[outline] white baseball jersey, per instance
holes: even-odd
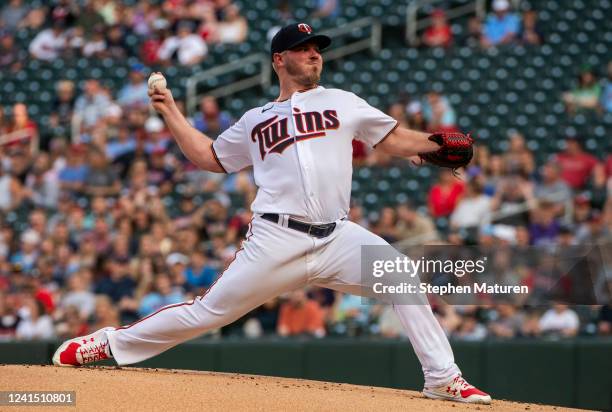
[[[370,105],[355,94],[337,89],[327,89],[320,86],[313,89],[294,93],[291,98],[282,102],[274,102],[248,111],[237,123],[220,135],[213,144],[213,149],[220,164],[226,172],[234,172],[253,165],[255,182],[259,189],[251,209],[256,213],[274,213],[292,215],[309,222],[332,222],[347,215],[349,209],[352,174],[352,140],[355,138],[373,147],[387,136],[398,124],[396,120]]]
[[[140,362],[207,331],[227,325],[275,296],[309,285],[321,286],[352,294],[365,294],[361,274],[361,245],[389,245],[384,239],[347,220],[339,220],[348,213],[351,186],[352,164],[352,139],[356,138],[372,146],[376,145],[396,127],[397,122],[353,94],[339,90],[318,88],[295,93],[286,102],[274,102],[249,111],[230,129],[222,134],[213,144],[213,150],[220,165],[228,172],[234,172],[252,165],[259,190],[252,207],[255,213],[246,238],[230,265],[204,295],[191,301],[167,306],[133,324],[106,331],[109,345],[118,364],[122,365]],[[392,305],[422,365],[427,386],[436,387],[445,384],[460,372],[455,362],[448,340],[428,305],[424,304]],[[336,222],[334,230],[322,239],[286,226],[288,214],[316,223]],[[271,222],[262,218],[260,213],[276,213],[283,216],[283,222]]]

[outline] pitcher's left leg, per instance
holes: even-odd
[[[424,394],[429,397],[442,398],[465,402],[490,402],[490,397],[474,388],[461,378],[461,372],[455,363],[451,347],[443,330],[432,312],[428,303],[425,300],[422,304],[404,305],[394,305],[394,309],[398,316],[421,364],[425,378],[425,387]],[[317,285],[351,294],[364,295],[364,282],[361,277],[361,245],[389,245],[382,238],[351,222],[342,221],[329,239],[321,241],[320,253],[317,254],[317,267],[319,271],[311,281]],[[448,396],[438,395],[441,390],[446,393],[448,388]]]

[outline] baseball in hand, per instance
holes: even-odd
[[[167,82],[165,78],[161,73],[157,72],[154,73],[152,73],[148,80],[148,87],[151,91],[152,90],[156,88],[160,91],[164,90],[167,86]]]

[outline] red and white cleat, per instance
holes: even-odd
[[[107,327],[99,330],[89,335],[84,336],[71,339],[63,343],[56,351],[52,359],[55,366],[81,366],[90,363],[106,359],[112,359],[108,339],[106,335],[106,331],[115,329],[111,327]]]
[[[463,379],[460,374],[455,377],[446,385],[432,388],[424,387],[423,392],[424,396],[431,399],[440,399],[466,403],[485,404],[491,404],[491,396],[481,391]]]

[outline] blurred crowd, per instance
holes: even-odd
[[[19,0],[12,0],[0,12],[0,66],[18,69],[25,56],[12,42],[14,31],[21,27],[40,31],[29,46],[31,57],[44,60],[73,55],[93,57],[138,55],[143,64],[133,64],[123,87],[112,91],[93,78],[79,85],[67,80],[57,80],[50,126],[41,128],[37,118],[29,118],[27,103],[17,103],[6,113],[0,108],[0,339],[69,338],[101,327],[128,324],[164,306],[203,295],[232,259],[247,231],[252,215],[248,209],[256,190],[250,170],[227,176],[200,171],[184,158],[162,121],[149,110],[147,91],[147,65],[161,63],[191,65],[205,59],[207,43],[243,41],[249,28],[239,9],[229,1],[167,1],[154,5],[142,1],[130,6],[107,0],[76,2],[61,0],[50,6],[33,7]],[[388,206],[370,215],[361,204],[353,203],[349,218],[402,248],[427,241],[457,245],[565,246],[609,241],[612,231],[612,154],[585,151],[586,136],[565,136],[563,149],[543,160],[529,148],[529,137],[516,130],[504,139],[504,151],[494,152],[479,145],[472,163],[458,178],[448,171],[437,171],[425,204],[405,202]],[[323,289],[313,288],[272,299],[235,323],[211,334],[255,337],[264,335],[357,336],[402,337],[404,332],[391,307]],[[583,306],[519,307],[505,303],[454,307],[433,299],[432,306],[449,337],[468,339],[611,334],[612,306]],[[518,41],[537,44],[545,40],[537,28],[535,11],[515,16],[506,0],[495,0],[484,24],[472,19],[469,28],[478,47]],[[421,97],[407,95],[387,110],[404,127],[433,131],[456,131],[461,108],[454,108],[440,89]],[[575,89],[561,96],[570,115],[583,110],[612,111],[612,68],[610,64],[607,81],[599,81],[591,69],[584,70]],[[235,121],[213,97],[205,96],[189,122],[214,139]],[[374,168],[411,167],[408,161],[389,158],[354,141],[354,166]],[[434,47],[450,45],[454,41],[443,11],[434,11],[433,26],[424,33],[423,44]],[[320,16],[332,16],[340,11],[337,1],[318,1]],[[130,34],[145,40],[137,50],[126,43]]]
[[[136,55],[146,64],[176,64],[185,66],[196,65],[206,59],[209,44],[237,44],[244,41],[248,34],[248,23],[238,7],[230,0],[135,2],[130,5],[111,0],[88,0],[81,2],[73,0],[60,0],[50,3],[46,2],[34,4],[21,0],[11,0],[0,12],[0,35],[2,39],[3,65],[17,70],[27,55],[26,51],[19,49],[14,40],[15,32],[20,29],[26,29],[37,34],[30,43],[27,51],[32,58],[49,61],[61,58],[79,57],[100,58],[109,57],[121,59]]]

